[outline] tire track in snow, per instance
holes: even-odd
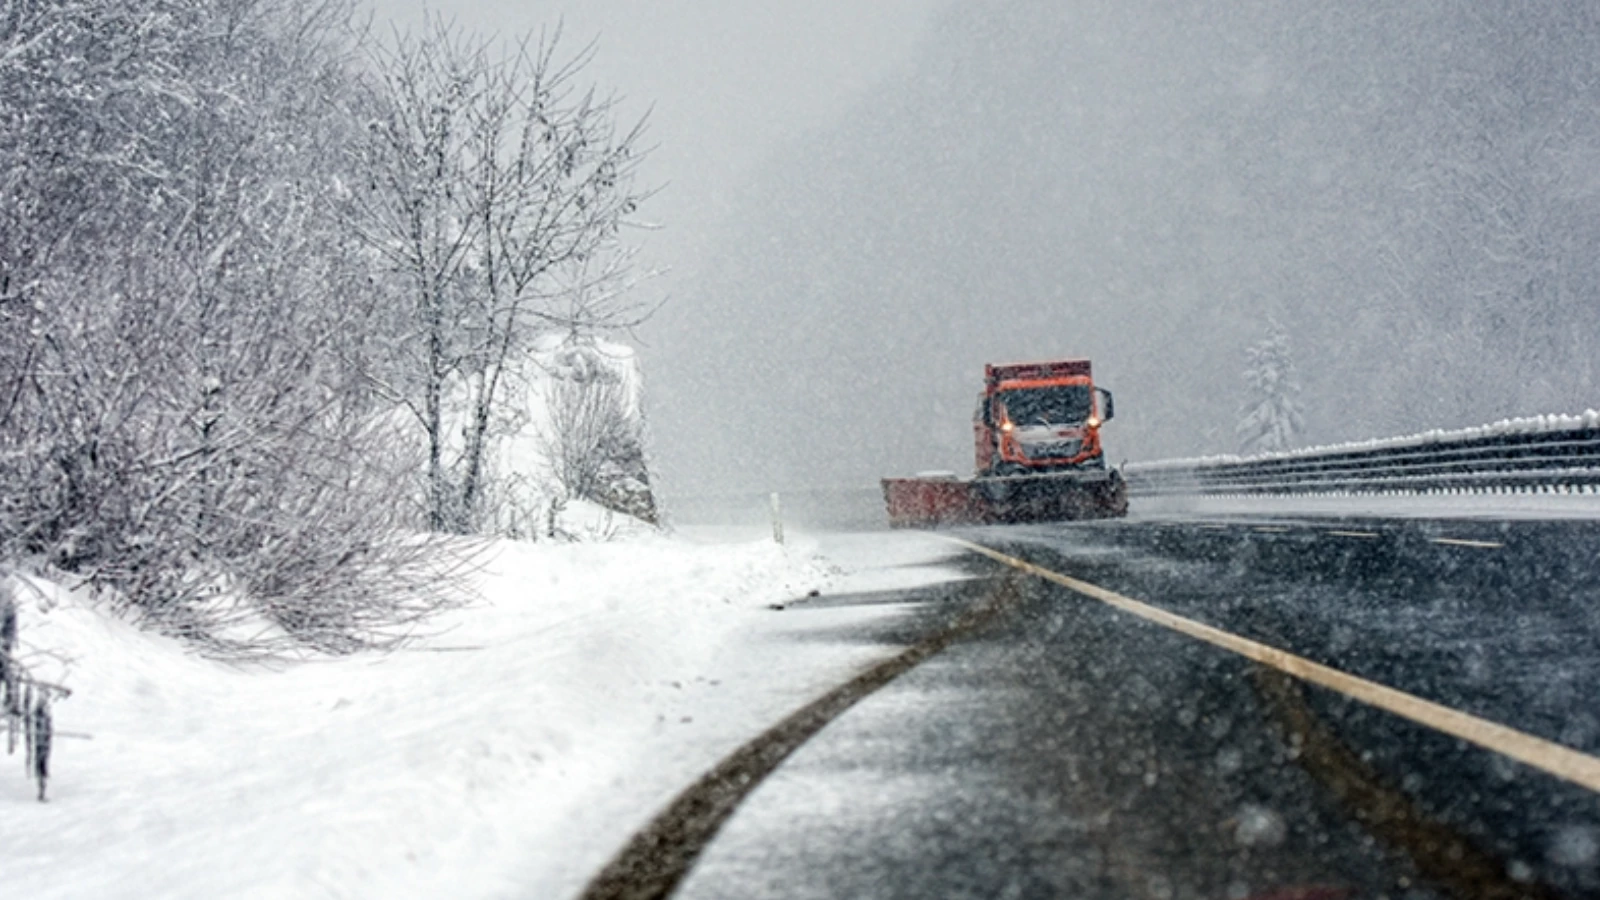
[[[661,900],[669,896],[743,800],[794,751],[851,707],[907,671],[988,623],[1018,603],[1020,575],[1010,574],[997,581],[982,602],[933,635],[871,667],[792,714],[730,755],[681,793],[649,823],[590,881],[578,900]]]

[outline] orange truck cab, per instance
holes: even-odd
[[[1102,424],[1114,415],[1111,392],[1094,387],[1089,359],[985,366],[984,388],[975,417],[976,473],[979,477],[1016,475],[1078,469],[1105,467],[1099,431]]]

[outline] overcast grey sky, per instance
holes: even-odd
[[[712,220],[726,215],[756,166],[777,147],[831,121],[885,75],[905,63],[941,0],[572,0],[549,2],[518,0],[461,0],[432,6],[413,0],[372,0],[378,18],[407,27],[421,20],[425,9],[441,9],[460,26],[489,34],[514,35],[561,23],[569,51],[596,39],[598,53],[588,73],[593,82],[622,96],[627,117],[650,113],[649,141],[654,148],[643,170],[648,183],[665,186],[643,213],[662,229],[645,239],[649,262],[673,271],[647,290],[672,294],[693,273]]]
[[[601,0],[533,5],[467,0],[450,8],[462,26],[513,33],[563,19],[572,42],[599,37],[592,77],[654,113],[647,178],[669,186],[643,210],[664,228],[648,237],[646,262],[674,270],[642,290],[669,302],[640,332],[658,475],[667,494],[870,485],[878,476],[932,468],[971,469],[970,414],[983,362],[1087,355],[1119,401],[1106,441],[1112,460],[1235,451],[1245,351],[1275,319],[1288,331],[1300,370],[1309,443],[1350,440],[1600,405],[1600,322],[1591,299],[1600,292],[1600,122],[1593,99],[1600,80],[1600,8],[1585,0],[1529,5],[1301,0],[804,0]],[[421,6],[381,0],[380,14],[414,21]]]

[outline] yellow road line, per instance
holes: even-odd
[[[1362,538],[1379,538],[1381,534],[1370,532],[1338,530],[1330,530],[1324,533],[1329,535]]]
[[[951,537],[953,541],[990,558],[1058,584],[1159,625],[1228,650],[1301,679],[1331,689],[1359,701],[1470,742],[1586,788],[1600,794],[1600,759],[1524,732],[1334,669],[1288,652],[1204,624],[974,543]]]
[[[1482,541],[1463,539],[1441,538],[1435,538],[1430,541],[1436,544],[1467,547],[1491,549],[1495,549],[1503,547],[1503,543],[1497,542]]]

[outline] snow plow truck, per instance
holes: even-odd
[[[1113,416],[1112,393],[1093,384],[1090,360],[1077,359],[985,366],[984,386],[974,419],[976,460],[974,477],[961,479],[950,473],[926,473],[907,478],[884,478],[882,485],[891,527],[937,527],[947,525],[1012,523],[1118,517],[1127,514],[1127,489],[1119,471],[1106,465],[1101,440],[1101,426]]]

